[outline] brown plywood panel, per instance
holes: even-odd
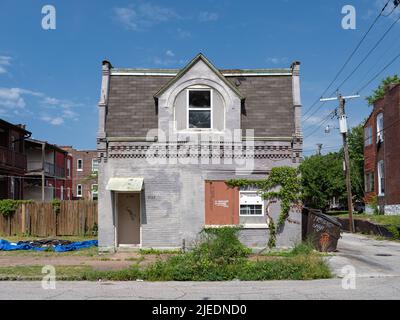
[[[238,188],[231,188],[223,181],[206,181],[205,190],[205,221],[206,225],[239,225],[239,193]]]

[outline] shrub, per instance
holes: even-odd
[[[232,263],[239,259],[246,258],[251,252],[251,250],[243,245],[238,238],[238,233],[240,229],[236,227],[225,227],[223,228],[215,228],[205,229],[201,232],[199,244],[193,249],[192,254],[196,259],[203,260],[213,261],[219,264]]]
[[[376,195],[374,195],[370,203],[371,208],[372,208],[374,216],[375,215],[379,215],[380,213],[380,211],[378,203],[378,199]]]
[[[52,203],[52,206],[55,213],[58,214],[60,212],[61,204],[61,200],[57,198],[54,198],[51,203]]]
[[[300,244],[290,251],[286,258],[276,257],[268,260],[252,261],[246,259],[250,253],[250,249],[246,248],[239,240],[237,236],[239,228],[222,228],[218,229],[206,229],[201,233],[198,244],[188,253],[183,253],[170,257],[164,261],[160,260],[140,270],[138,263],[126,270],[102,272],[93,271],[86,274],[84,278],[88,280],[107,279],[115,281],[120,280],[134,280],[139,279],[151,281],[228,281],[236,279],[247,281],[288,279],[299,280],[322,278],[327,278],[331,276],[329,268],[320,256],[316,255],[308,244]]]
[[[19,200],[7,199],[3,199],[5,200],[0,200],[0,213],[4,215],[5,216],[11,216],[17,209],[20,204],[25,203],[29,203],[33,201],[29,200]]]

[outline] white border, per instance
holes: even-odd
[[[240,198],[241,200],[240,194],[245,193],[255,193],[260,194],[260,191],[256,190],[247,190],[245,191],[239,191],[239,217],[263,217],[265,216],[264,212],[265,206],[264,201],[261,196],[262,204],[262,214],[260,215],[245,215],[241,214],[241,210],[240,209],[241,203]]]

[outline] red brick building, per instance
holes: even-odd
[[[72,200],[72,183],[73,165],[72,156],[66,151],[55,145],[49,143],[45,141],[41,141],[33,139],[27,139],[25,143],[26,145],[27,167],[27,172],[24,179],[24,199],[40,201],[50,201],[54,199],[68,200]]]
[[[0,199],[23,199],[23,179],[27,169],[27,161],[25,151],[25,139],[30,136],[31,133],[27,131],[23,125],[15,125],[1,119],[0,120]]]
[[[61,148],[71,154],[73,160],[74,166],[73,172],[72,191],[73,199],[86,199],[97,200],[97,176],[98,168],[97,151],[93,150],[77,150],[70,146],[62,146]]]
[[[400,145],[399,141],[400,137],[400,85],[391,85],[383,98],[375,102],[373,110],[366,122],[364,126],[365,141],[364,144],[364,152],[365,162],[364,166],[365,180],[365,193],[366,203],[370,204],[375,196],[377,197],[379,206],[382,213],[389,214],[400,214]]]

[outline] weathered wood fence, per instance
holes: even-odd
[[[36,202],[21,204],[15,212],[9,216],[4,216],[0,213],[0,236],[25,235],[38,236],[42,237],[55,236],[90,235],[94,235],[97,231],[98,216],[97,213],[97,201],[79,200],[77,201],[61,201],[59,211],[55,210],[52,203],[40,202]]]

